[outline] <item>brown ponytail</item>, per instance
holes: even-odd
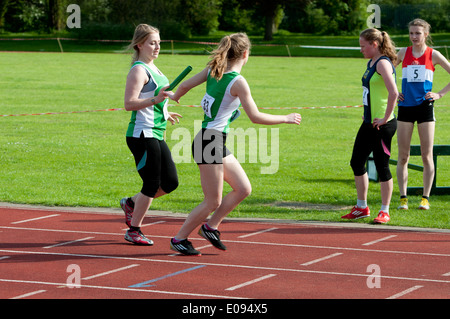
[[[222,38],[217,48],[212,52],[211,56],[211,60],[207,64],[211,71],[210,75],[220,81],[227,68],[229,62],[232,62],[241,58],[246,50],[250,50],[251,45],[250,41],[248,37],[245,33],[236,33],[229,36],[226,36]]]
[[[384,31],[380,31],[374,28],[370,28],[365,30],[361,32],[360,36],[370,43],[378,42],[379,50],[381,54],[387,56],[391,61],[395,65],[397,59],[397,55],[394,42],[391,39],[388,33]]]

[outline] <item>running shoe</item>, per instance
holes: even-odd
[[[149,246],[153,245],[153,241],[147,238],[141,231],[137,231],[127,230],[126,234],[125,235],[125,240],[126,240],[137,245],[145,245]]]
[[[193,256],[201,256],[201,253],[193,248],[192,243],[186,239],[180,241],[176,243],[174,242],[174,238],[172,238],[170,242],[170,249],[174,251],[178,252],[184,255]]]
[[[425,198],[422,198],[419,206],[419,209],[426,210],[428,210],[430,207],[429,201]]]
[[[398,206],[398,209],[404,210],[408,210],[408,198],[401,198],[400,201],[400,206]]]
[[[215,247],[218,249],[226,251],[225,250],[227,249],[225,245],[221,242],[220,237],[220,232],[217,230],[208,230],[206,226],[204,225],[203,224],[199,230],[198,234],[207,240]]]
[[[389,213],[383,212],[385,211],[380,211],[378,215],[374,220],[374,223],[381,224],[382,224],[386,223],[390,221],[390,218]]]
[[[365,208],[364,209],[356,206],[354,206],[349,214],[340,217],[343,219],[356,219],[365,218],[370,216],[370,211],[368,206]]]
[[[125,214],[125,222],[128,227],[131,227],[131,221],[134,208],[134,207],[130,205],[133,203],[130,203],[131,199],[129,198],[122,198],[120,201],[120,205]]]

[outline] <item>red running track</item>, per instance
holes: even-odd
[[[450,232],[398,230],[387,227],[337,225],[279,222],[251,222],[228,220],[221,225],[222,239],[229,249],[224,252],[217,250],[197,234],[189,238],[202,253],[200,257],[178,255],[169,249],[169,241],[183,223],[184,218],[165,216],[146,217],[142,231],[156,243],[152,247],[136,246],[125,241],[123,237],[126,229],[122,215],[115,213],[100,213],[92,211],[74,212],[40,209],[0,207],[0,298],[55,299],[202,299],[385,299],[448,299],[450,295]]]

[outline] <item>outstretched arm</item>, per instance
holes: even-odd
[[[180,98],[183,96],[193,88],[203,83],[207,80],[208,72],[208,68],[205,68],[204,70],[185,81],[180,84],[176,92],[168,95],[169,98],[179,103]]]
[[[257,107],[257,106],[252,97],[250,89],[247,82],[243,77],[235,83],[231,89],[231,94],[234,96],[238,96],[244,109],[248,116],[251,121],[256,124],[261,124],[270,125],[286,123],[289,124],[300,124],[301,120],[301,115],[297,113],[293,113],[286,115],[274,115],[260,112]]]

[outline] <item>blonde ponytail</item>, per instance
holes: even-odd
[[[245,50],[250,50],[251,45],[250,41],[248,37],[245,33],[236,33],[229,36],[226,36],[222,38],[217,48],[212,52],[208,66],[211,70],[211,76],[215,78],[216,80],[220,80],[227,69],[229,63],[242,58]]]

